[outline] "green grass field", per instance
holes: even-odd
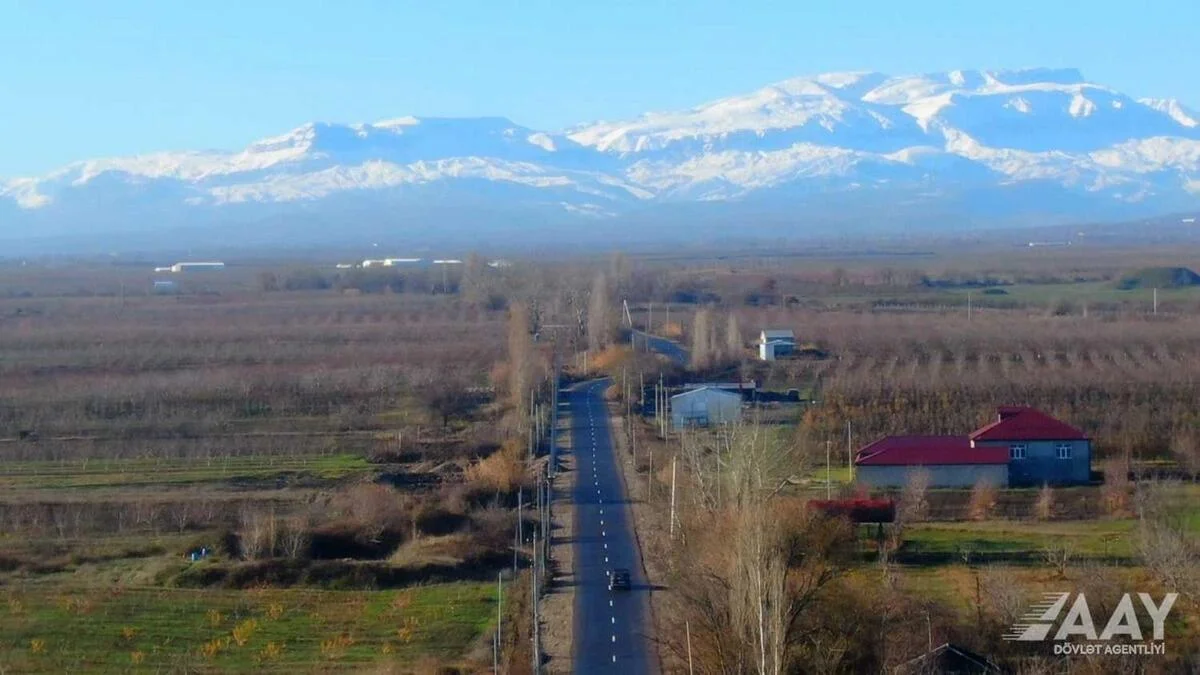
[[[67,462],[51,461],[30,461],[6,463],[0,471],[0,490],[86,488],[157,485],[183,485],[219,481],[268,479],[283,475],[307,476],[324,480],[332,480],[367,471],[373,467],[362,456],[350,454],[330,454],[326,455],[259,455],[235,457],[162,459],[149,458],[75,460]]]
[[[496,585],[489,583],[461,583],[426,586],[397,591],[345,592],[302,589],[270,589],[242,591],[129,588],[72,590],[68,587],[8,587],[0,595],[0,662],[6,672],[159,672],[164,670],[211,672],[343,670],[383,661],[409,664],[424,656],[457,661],[496,624]]]
[[[1089,520],[1040,522],[1022,521],[944,522],[912,524],[905,532],[906,546],[918,551],[934,553],[952,553],[967,550],[983,553],[1021,552],[1037,552],[1052,547],[1064,545],[1076,555],[1086,557],[1127,557],[1135,554],[1136,523],[1132,520]]]
[[[1153,291],[1149,289],[1121,290],[1113,282],[1094,282],[1063,283],[1055,284],[1018,284],[1002,287],[1005,293],[998,295],[989,295],[978,289],[971,289],[972,302],[979,306],[1014,304],[1047,305],[1058,302],[1084,303],[1144,304],[1147,310],[1152,309]],[[1160,305],[1173,301],[1200,301],[1200,286],[1175,289],[1159,289],[1158,296]],[[954,289],[945,292],[965,305],[968,289]]]

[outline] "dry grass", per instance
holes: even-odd
[[[464,473],[467,486],[471,489],[480,492],[491,492],[508,495],[516,492],[518,487],[525,485],[528,479],[528,472],[525,459],[527,454],[526,449],[519,441],[511,439],[504,443],[500,450],[466,468]]]

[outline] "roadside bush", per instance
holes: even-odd
[[[468,467],[464,473],[466,483],[471,491],[509,495],[516,492],[517,488],[525,484],[526,478],[526,471],[524,459],[525,450],[519,441],[511,439],[504,443],[500,450]]]

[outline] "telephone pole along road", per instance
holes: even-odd
[[[582,675],[592,673],[618,673],[633,675],[653,672],[647,638],[649,587],[643,575],[640,556],[612,438],[604,392],[610,381],[601,380],[578,384],[565,392],[569,406],[575,471],[574,573],[577,585],[575,595],[573,672]],[[609,590],[608,576],[616,567],[630,570],[631,590]]]

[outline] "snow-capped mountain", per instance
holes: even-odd
[[[154,232],[167,228],[270,221],[282,240],[297,234],[287,221],[303,218],[311,235],[327,223],[342,228],[445,227],[462,231],[516,230],[529,221],[552,227],[599,220],[660,223],[665,233],[683,204],[725,202],[713,211],[730,220],[770,212],[794,229],[817,228],[824,221],[853,219],[854,204],[873,204],[891,214],[909,213],[916,221],[937,212],[939,225],[1018,218],[1058,221],[1190,209],[1200,205],[1200,116],[1174,100],[1137,99],[1086,80],[1077,70],[1032,69],[1007,71],[964,71],[897,77],[871,72],[837,73],[795,78],[679,112],[648,113],[634,120],[585,124],[560,132],[536,131],[502,118],[438,119],[407,117],[367,124],[307,124],[283,135],[255,142],[240,152],[176,152],[74,163],[43,177],[0,180],[0,238],[11,241],[82,232]]]

